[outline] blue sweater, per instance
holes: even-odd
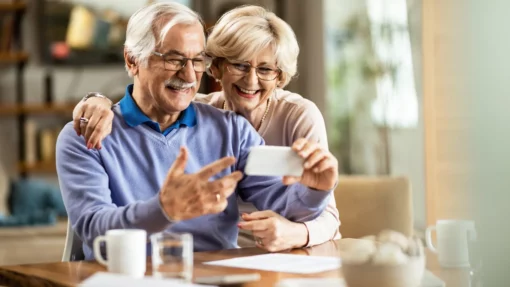
[[[74,230],[82,240],[86,259],[93,258],[91,247],[95,236],[106,234],[106,230],[136,228],[144,229],[150,234],[167,230],[173,232],[188,232],[193,234],[195,251],[226,249],[237,247],[237,240],[239,215],[236,197],[240,196],[244,200],[252,203],[260,210],[270,209],[293,221],[309,221],[320,215],[326,205],[331,192],[316,191],[299,184],[288,186],[282,185],[280,177],[245,176],[239,183],[234,194],[228,198],[228,206],[223,212],[174,223],[169,221],[161,208],[158,193],[170,167],[178,154],[180,146],[185,146],[190,150],[185,173],[195,173],[202,167],[225,156],[235,156],[237,160],[236,164],[214,176],[213,180],[237,170],[243,171],[245,166],[250,147],[264,144],[263,140],[248,122],[243,118],[230,112],[225,112],[204,104],[192,103],[191,106],[196,114],[196,124],[191,126],[182,125],[173,129],[166,135],[154,130],[146,124],[134,126],[128,125],[118,104],[114,108],[114,117],[111,135],[102,141],[102,150],[87,150],[84,140],[75,133],[71,122],[65,126],[58,137],[56,155],[58,176],[65,205]]]

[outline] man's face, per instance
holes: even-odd
[[[191,25],[177,24],[171,28],[159,46],[153,51],[166,56],[150,55],[147,67],[139,67],[137,78],[141,89],[144,95],[152,97],[154,107],[159,111],[164,114],[179,112],[187,108],[197,92],[199,88],[203,72],[195,72],[192,61],[187,61],[186,65],[180,71],[175,71],[178,61],[184,58],[199,59],[203,58],[203,53],[205,45],[205,40],[202,26],[199,23]],[[156,35],[158,34],[164,24],[156,28]]]

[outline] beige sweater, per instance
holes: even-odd
[[[281,89],[277,89],[273,97],[270,109],[262,125],[259,130],[259,134],[264,138],[266,145],[287,146],[291,146],[296,139],[303,137],[318,142],[324,148],[328,149],[326,130],[324,120],[319,110],[315,104],[299,95]],[[309,239],[308,246],[320,244],[332,239],[337,239],[341,237],[338,230],[339,224],[339,215],[336,205],[334,195],[332,194],[328,205],[324,212],[315,220],[303,223],[307,226],[309,233]],[[203,103],[207,103],[220,109],[223,107],[224,99],[223,92],[217,92],[206,95],[202,94],[197,94],[195,100]],[[244,212],[250,212],[255,210],[254,206],[244,203],[239,208]]]

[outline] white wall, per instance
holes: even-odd
[[[466,87],[465,103],[469,104],[470,126],[470,141],[475,148],[470,152],[474,160],[474,207],[479,243],[479,250],[483,264],[483,286],[509,286],[510,278],[510,245],[508,241],[510,237],[510,226],[508,222],[510,215],[510,175],[510,134],[508,130],[510,119],[509,77],[510,73],[510,39],[508,35],[510,2],[506,0],[489,0],[485,1],[471,0],[458,0],[452,2],[463,11],[457,14],[463,19],[455,19],[462,36],[459,41],[453,43],[462,58],[464,65],[453,70],[461,79]]]

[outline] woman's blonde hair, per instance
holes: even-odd
[[[299,52],[299,47],[294,33],[291,27],[284,21],[273,13],[259,6],[246,5],[231,10],[223,15],[212,29],[207,41],[206,50],[207,54],[215,58],[222,58],[246,61],[250,60],[261,51],[267,47],[271,47],[275,54],[278,68],[282,71],[279,87],[284,88],[296,74],[297,70],[297,60]]]

